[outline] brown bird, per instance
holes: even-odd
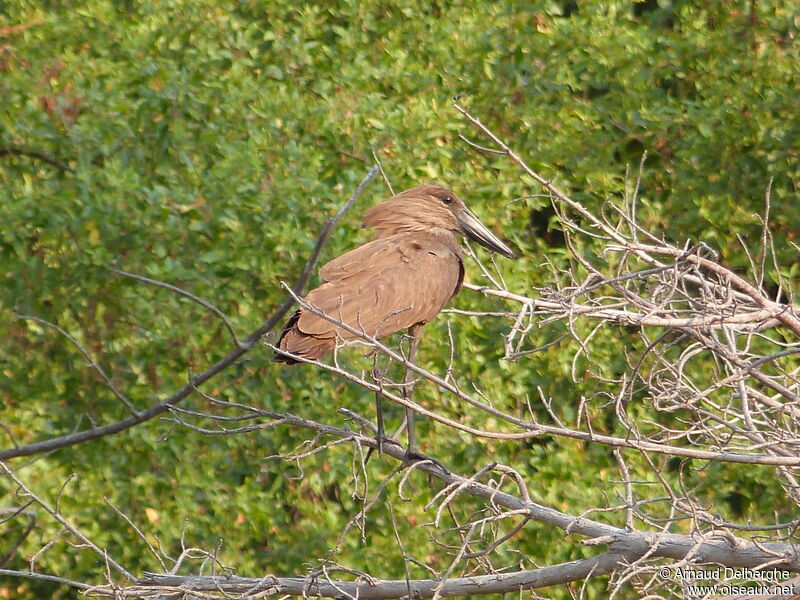
[[[377,238],[352,250],[324,265],[318,272],[325,282],[306,296],[306,303],[330,317],[374,338],[382,338],[407,328],[411,338],[408,361],[413,362],[422,326],[434,318],[460,290],[464,276],[462,256],[456,234],[461,233],[490,249],[511,258],[513,252],[485,226],[478,219],[453,192],[436,185],[423,185],[402,192],[368,209],[364,217],[364,226],[377,229]],[[287,323],[278,342],[279,349],[307,359],[319,359],[333,350],[338,340],[352,340],[360,337],[304,308],[300,308]],[[416,452],[412,421],[413,411],[406,411],[410,454]],[[289,356],[276,354],[275,361],[290,364],[300,362]],[[378,426],[379,444],[383,434],[382,419],[379,405]],[[410,380],[406,371],[406,384]]]

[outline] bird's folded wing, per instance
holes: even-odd
[[[387,243],[387,239],[378,239],[360,246],[330,261],[319,270],[320,277],[328,282],[355,276],[362,272],[379,266],[388,264],[397,259],[404,246],[396,243]]]
[[[382,337],[418,323],[425,323],[439,313],[458,290],[463,274],[460,257],[445,244],[435,240],[415,239],[411,236],[397,236],[393,238],[383,238],[360,247],[328,263],[319,273],[329,281],[307,295],[306,301],[329,316],[373,337]],[[357,336],[304,309],[297,324],[301,332],[311,335],[324,337],[338,335],[344,339],[353,339]]]

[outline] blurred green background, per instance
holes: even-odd
[[[242,336],[256,328],[286,296],[279,284],[296,280],[323,221],[337,210],[378,157],[396,191],[434,180],[450,185],[480,217],[519,251],[517,261],[497,260],[509,289],[525,295],[554,282],[545,262],[569,265],[548,200],[509,160],[469,148],[458,135],[489,145],[450,105],[455,95],[542,174],[594,211],[623,197],[646,150],[639,209],[643,226],[674,241],[702,240],[720,251],[724,263],[743,270],[749,264],[739,238],[757,254],[765,189],[773,178],[771,222],[778,261],[766,284],[774,287],[778,270],[796,285],[800,121],[798,117],[800,7],[786,1],[392,2],[343,0],[328,2],[173,0],[1,1],[0,6],[0,392],[3,449],[123,418],[128,414],[73,345],[52,330],[11,315],[35,315],[60,325],[85,346],[140,409],[163,399],[228,351],[230,342],[220,322],[188,299],[112,274],[111,265],[181,286],[222,308]],[[334,547],[338,533],[361,506],[353,494],[352,448],[341,445],[302,461],[303,470],[269,456],[290,451],[312,434],[282,427],[230,437],[203,436],[159,419],[111,437],[10,464],[40,495],[54,502],[64,480],[75,474],[60,496],[61,512],[133,573],[163,570],[130,526],[103,501],[107,499],[175,558],[183,546],[213,551],[240,576],[303,574]],[[509,321],[447,314],[428,326],[418,359],[428,368],[443,372],[449,359],[447,323],[456,337],[456,370],[465,389],[474,380],[498,407],[516,410],[541,388],[565,422],[575,424],[578,401],[613,388],[589,373],[577,383],[569,377],[576,345],[560,344],[512,364],[499,360]],[[523,444],[473,439],[439,425],[420,422],[424,450],[466,475],[495,459],[516,467],[529,480],[534,499],[572,514],[618,502],[620,477],[609,448],[547,437]],[[272,366],[270,350],[258,347],[204,389],[221,398],[341,425],[340,406],[372,417],[373,395],[313,368]],[[686,485],[724,518],[769,522],[791,519],[792,511],[769,469],[715,464],[688,470]],[[353,529],[333,559],[382,578],[404,577],[404,565],[385,501],[368,514],[364,535]],[[432,513],[421,510],[436,490],[420,475],[411,478],[412,502],[399,502],[394,483],[386,491],[406,552],[440,572],[450,564],[449,549],[430,540]],[[494,568],[553,564],[597,553],[555,529],[534,523],[490,557]],[[99,584],[106,568],[94,554],[72,548],[63,535],[35,561],[37,570]],[[369,238],[359,229],[361,212],[389,193],[378,179],[335,231],[322,262]],[[635,349],[636,336],[605,326],[593,343],[610,377],[624,369],[624,351]],[[479,428],[503,427],[427,385],[418,386],[417,400]],[[77,597],[70,587],[0,577],[0,598]],[[5,568],[27,569],[27,560],[60,529],[40,513],[37,526]],[[464,290],[452,305],[465,310],[513,310],[517,307]],[[555,324],[532,331],[528,348],[557,339],[565,329]],[[369,464],[371,489],[394,464],[378,457]],[[599,407],[595,427],[620,435],[621,427]],[[350,350],[342,358],[353,369],[370,368],[361,350]],[[0,479],[0,507],[19,504],[8,481]],[[4,547],[17,537],[26,523],[1,524]],[[484,505],[464,498],[456,509],[460,519]],[[647,478],[647,464],[631,454],[632,475]],[[590,584],[586,597],[605,598],[605,579]],[[215,410],[197,395],[181,405],[196,410]],[[484,282],[475,264],[467,264],[467,281]],[[459,543],[456,533],[438,531],[442,542]],[[665,474],[677,477],[678,465],[663,460]],[[564,588],[545,591],[549,598],[569,598]],[[652,409],[644,404],[630,410],[645,419]],[[201,561],[192,560],[180,572],[197,572]],[[410,564],[412,577],[429,577],[425,570]],[[392,407],[387,418],[399,423],[401,411]],[[622,514],[598,517],[621,524]],[[587,256],[598,249],[584,239]]]

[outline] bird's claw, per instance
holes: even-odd
[[[383,454],[384,444],[392,444],[401,447],[401,444],[396,440],[390,437],[375,437],[376,444],[376,448],[379,454]]]
[[[378,454],[383,454],[384,444],[393,444],[399,447],[401,447],[400,443],[392,438],[388,437],[375,437],[375,443],[376,443],[375,447],[370,447],[368,450],[364,460],[364,464],[365,466],[375,451],[377,450]]]

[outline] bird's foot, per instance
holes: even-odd
[[[376,444],[376,448],[379,454],[382,454],[385,444],[391,444],[399,447],[403,447],[399,442],[391,437],[378,437],[376,436],[375,440]]]
[[[376,437],[375,440],[376,446],[369,448],[366,455],[364,459],[364,464],[365,466],[375,451],[377,450],[378,454],[382,454],[384,448],[386,444],[392,444],[401,448],[401,444],[396,440],[392,438],[388,437]]]
[[[446,473],[450,473],[449,469],[440,461],[415,449],[407,449],[405,455],[405,461],[410,463],[423,462],[430,462]]]

